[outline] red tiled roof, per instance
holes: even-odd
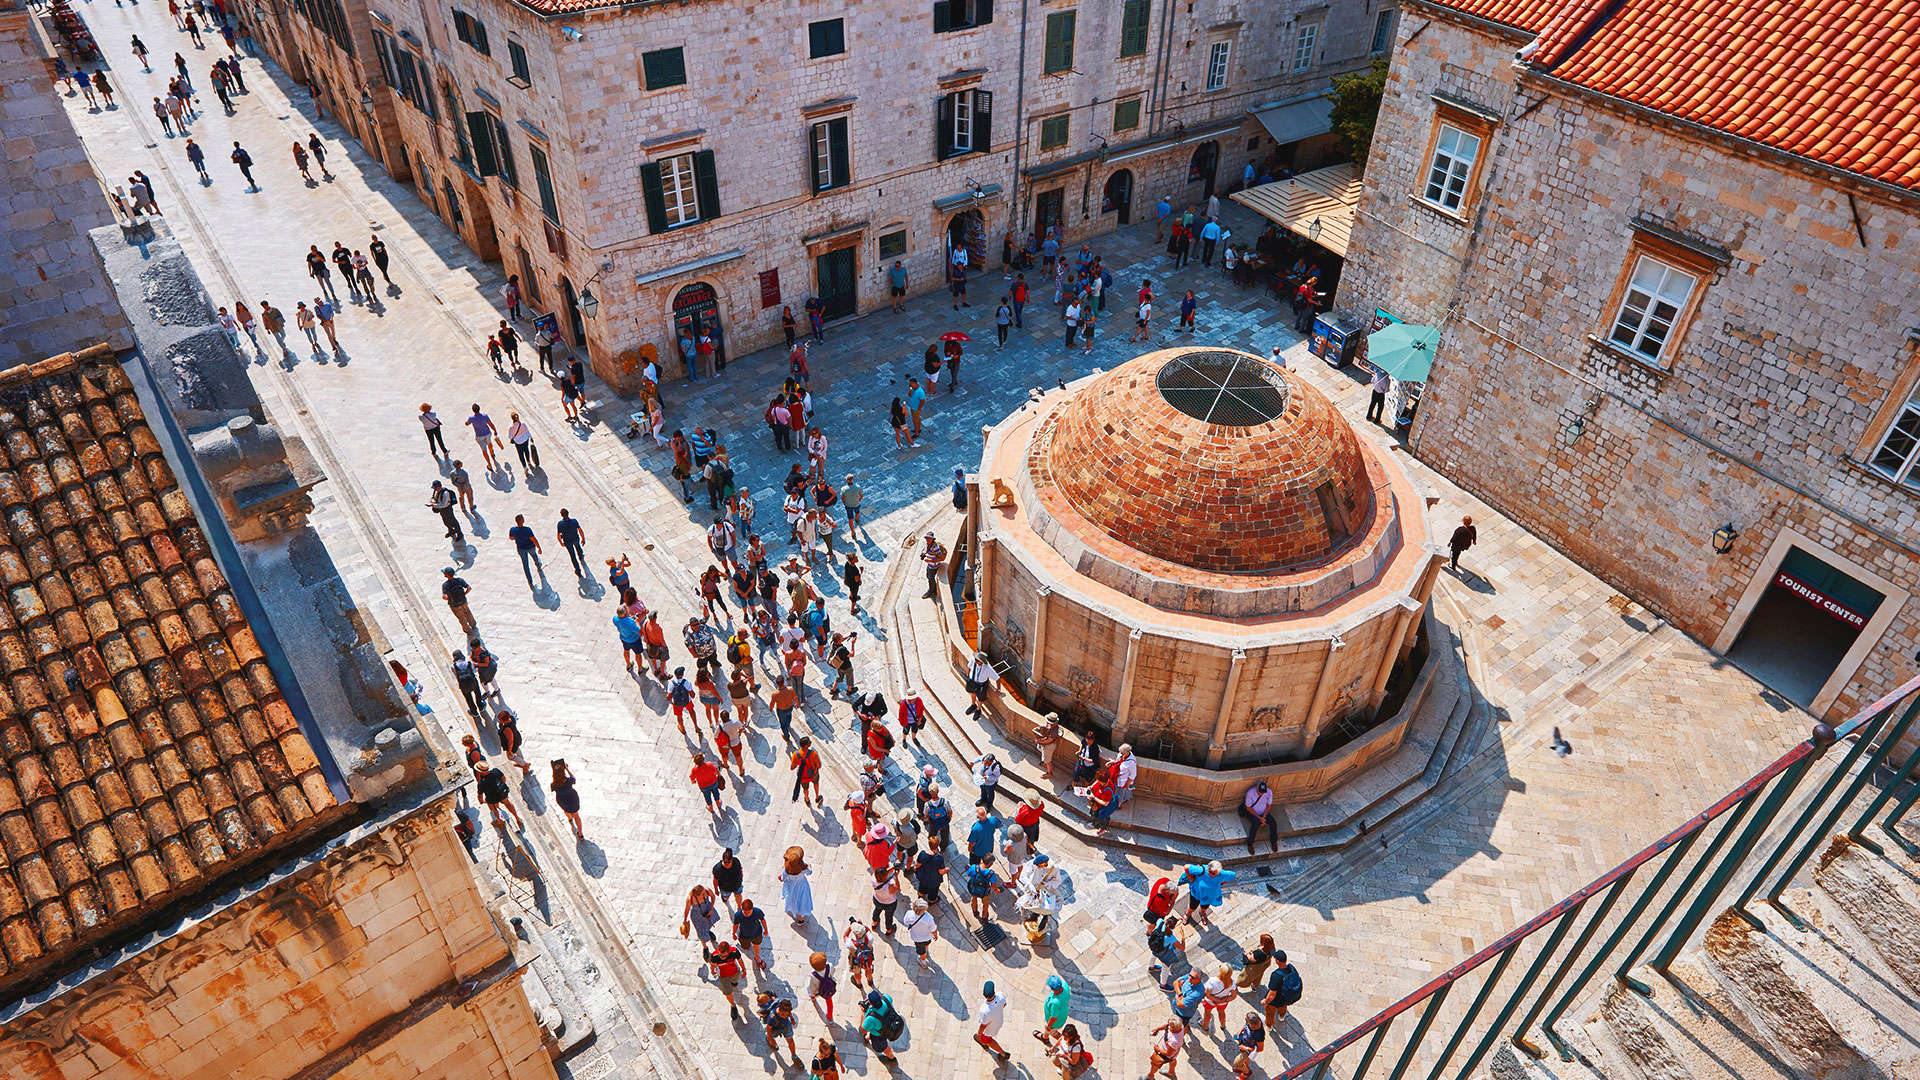
[[[1607,4],[1575,0],[1544,26],[1527,60],[1554,77],[1821,163],[1912,190],[1920,190],[1920,0],[1623,0]]]
[[[1568,0],[1430,0],[1437,6],[1457,11],[1530,33],[1536,33],[1552,19],[1566,4]]]
[[[314,831],[338,806],[211,549],[186,494],[179,488],[126,375],[105,346],[0,373],[0,995],[63,966],[172,901],[186,898],[225,872]]]

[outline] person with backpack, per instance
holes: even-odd
[[[680,733],[685,734],[685,722],[689,717],[695,720],[696,733],[699,729],[698,718],[694,706],[695,689],[693,683],[686,678],[684,666],[674,668],[673,678],[667,683],[667,692],[673,715]]]
[[[486,695],[475,663],[460,650],[455,650],[452,654],[450,669],[466,702],[470,716],[479,719],[483,714]]]
[[[708,966],[711,980],[728,1002],[731,1018],[736,1021],[741,1019],[735,998],[744,970],[741,953],[732,943],[724,939],[718,939],[709,944],[703,943],[703,956]]]
[[[963,879],[972,913],[983,925],[992,919],[991,896],[1000,891],[1003,886],[997,874],[993,871],[990,858],[982,857],[973,860],[965,872]]]
[[[891,997],[871,989],[864,1000],[865,1010],[861,1026],[862,1036],[869,1049],[890,1065],[898,1060],[891,1049],[891,1043],[905,1034],[906,1026],[904,1018],[895,1010]]]
[[[814,748],[810,737],[802,736],[797,747],[790,756],[790,770],[796,774],[792,797],[792,801],[804,801],[815,810],[824,809],[824,802],[819,789],[819,780],[821,769],[821,760],[818,753]]]
[[[757,997],[757,1012],[765,1028],[768,1050],[777,1054],[776,1039],[785,1039],[796,1066],[801,1064],[794,1041],[793,1000],[763,991]]]
[[[1285,951],[1277,951],[1274,955],[1274,968],[1267,982],[1267,992],[1262,1000],[1266,1026],[1271,1029],[1277,1021],[1285,1020],[1289,1008],[1302,999],[1303,983],[1300,974],[1289,962]]]
[[[920,817],[927,839],[927,845],[931,850],[943,852],[951,842],[952,807],[940,793],[938,786],[929,788],[929,797],[920,807]]]
[[[1176,961],[1184,959],[1186,946],[1182,932],[1183,921],[1170,912],[1157,920],[1149,927],[1146,942],[1152,957],[1148,969],[1149,976],[1158,981],[1163,991],[1170,993],[1174,991],[1173,972]]]
[[[524,831],[524,822],[511,800],[508,782],[500,769],[483,763],[475,767],[478,794],[482,803],[488,807],[496,825],[505,826],[501,811],[502,805],[513,818],[517,829]]]
[[[918,851],[913,860],[915,887],[921,898],[928,903],[937,902],[942,879],[947,873],[946,859],[942,852],[929,848]],[[901,828],[910,830],[911,826],[903,815]],[[912,834],[908,831],[903,837]]]
[[[833,1020],[833,999],[838,987],[831,964],[824,953],[816,951],[809,955],[808,995],[811,1003],[830,1025]]]

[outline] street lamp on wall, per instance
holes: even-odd
[[[577,300],[577,306],[582,315],[590,320],[596,318],[600,307],[600,301],[592,292],[590,286],[582,291]]]
[[[1711,540],[1714,551],[1721,556],[1729,553],[1735,540],[1740,536],[1739,531],[1729,522],[1711,534]]]
[[[363,89],[362,95],[360,96],[359,104],[365,116],[370,120],[374,117],[374,100],[369,91]]]

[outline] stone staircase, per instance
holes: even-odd
[[[1094,835],[1089,809],[1067,782],[1071,762],[1056,760],[1053,778],[1042,779],[1034,752],[967,714],[968,699],[961,678],[945,660],[944,611],[903,584],[919,578],[894,567],[883,594],[890,671],[899,674],[890,696],[911,685],[919,688],[931,711],[930,734],[963,761],[994,752],[1003,765],[1002,794],[1017,799],[1037,791],[1046,801],[1045,819],[1088,842],[1195,861],[1217,859],[1229,865],[1271,861],[1342,849],[1405,813],[1449,776],[1462,770],[1478,751],[1492,724],[1493,709],[1472,688],[1464,642],[1454,628],[1466,624],[1457,610],[1442,605],[1426,617],[1434,675],[1400,748],[1385,761],[1318,801],[1275,808],[1280,827],[1278,852],[1270,851],[1263,835],[1254,855],[1246,854],[1244,826],[1236,813],[1205,813],[1140,797],[1116,814],[1108,834]]]
[[[1568,1063],[1551,1051],[1539,1062],[1506,1045],[1483,1074],[1501,1080],[1835,1080],[1915,1080],[1920,1072],[1920,863],[1890,843],[1884,857],[1843,837],[1834,838],[1799,885],[1781,897],[1803,928],[1762,902],[1748,905],[1765,929],[1756,928],[1729,908],[1712,921],[1697,944],[1671,966],[1671,979],[1643,967],[1633,975],[1654,989],[1650,999],[1619,985],[1607,985],[1583,1023],[1563,1021],[1559,1028],[1579,1057]]]

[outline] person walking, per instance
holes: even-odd
[[[360,295],[350,252],[342,243],[336,241],[331,254],[331,259],[348,285],[350,292],[350,298],[356,301],[360,300]]]
[[[860,1028],[863,1039],[872,1052],[891,1066],[898,1060],[891,1048],[891,1042],[905,1033],[905,1022],[895,1009],[891,997],[876,990],[870,990],[864,1001],[865,1009]]]
[[[234,320],[239,330],[247,335],[255,350],[259,351],[260,347],[255,318],[244,301],[236,300],[234,307]]]
[[[1195,316],[1197,309],[1197,301],[1194,291],[1190,289],[1184,293],[1179,305],[1179,330],[1190,333],[1194,331]]]
[[[460,650],[455,650],[451,657],[450,670],[465,701],[470,716],[477,719],[483,716],[486,698],[476,665]]]
[[[285,337],[285,318],[283,313],[264,299],[260,303],[261,311],[260,320],[264,329],[273,336],[282,352],[286,352]]]
[[[680,932],[684,938],[691,931],[704,946],[709,945],[715,941],[713,927],[718,922],[719,916],[713,891],[705,885],[696,884],[690,890],[683,906],[683,919]]]
[[[166,104],[158,97],[154,97],[152,109],[154,113],[162,125],[163,131],[167,137],[174,137],[174,132],[172,125],[170,112]]]
[[[480,449],[489,472],[499,467],[493,450],[503,446],[497,434],[497,430],[491,418],[482,411],[478,402],[471,405],[471,413],[464,423],[469,426]]]
[[[556,537],[567,553],[576,577],[586,578],[591,565],[584,552],[584,531],[578,520],[572,517],[566,507],[559,510],[559,519],[556,525]]]
[[[513,446],[523,469],[530,471],[536,471],[541,469],[539,454],[530,429],[517,412],[510,412],[510,423],[507,439]]]
[[[370,301],[374,298],[374,285],[371,271],[368,260],[364,253],[356,250],[353,254],[354,276],[361,294]]]
[[[304,302],[297,302],[295,317],[296,325],[305,335],[315,352],[319,351],[317,331],[317,322],[313,313]]]
[[[927,392],[921,385],[918,379],[910,377],[908,381],[908,392],[906,396],[906,405],[911,415],[911,430],[909,440],[910,445],[918,442],[921,432],[921,416],[925,403]]]
[[[442,429],[443,424],[429,403],[421,403],[419,411],[419,418],[425,433],[427,443],[431,454],[436,457],[450,457],[450,453],[445,443]]]
[[[1048,994],[1043,1003],[1043,1027],[1040,1036],[1044,1042],[1053,1043],[1069,1025],[1068,1019],[1071,1005],[1071,992],[1064,979],[1057,974],[1048,976],[1046,983]]]
[[[784,911],[796,928],[804,926],[813,913],[813,899],[810,882],[811,870],[806,863],[803,849],[798,846],[790,846],[784,851],[782,872],[779,876]]]
[[[510,788],[504,775],[498,768],[483,763],[475,767],[476,787],[480,800],[489,810],[496,825],[504,827],[505,822],[500,810],[503,806],[514,819],[517,828],[524,832],[524,822],[510,798]]]
[[[538,567],[541,577],[541,582],[545,581],[544,567],[540,557],[542,548],[537,536],[531,527],[526,525],[524,515],[515,515],[513,527],[508,530],[508,537],[513,540],[529,587],[537,590],[532,570]]]
[[[810,1002],[829,1024],[833,1022],[834,997],[837,990],[837,983],[830,962],[824,953],[816,951],[809,955],[808,994]],[[823,1039],[823,1044],[830,1047],[832,1042]]]
[[[1471,516],[1464,516],[1459,527],[1454,530],[1450,537],[1448,544],[1450,555],[1450,567],[1456,572],[1460,571],[1459,561],[1461,556],[1477,543],[1477,532]]]
[[[743,973],[742,954],[732,943],[724,939],[720,939],[710,944],[703,943],[702,954],[709,970],[710,979],[728,1001],[731,1018],[737,1023],[741,1018],[735,999]]]
[[[455,513],[458,502],[457,495],[440,481],[432,481],[428,507],[439,515],[446,527],[446,535],[456,547],[463,546],[465,541],[464,534]]]
[[[732,916],[732,921],[735,939],[744,953],[751,956],[757,969],[762,971],[769,970],[762,948],[767,928],[765,914],[757,909],[749,898],[742,897]]]
[[[996,310],[995,319],[997,342],[997,350],[1005,348],[1013,322],[1013,311],[1007,296],[1003,296]]]
[[[896,396],[892,400],[889,413],[896,449],[912,448],[914,443],[908,429],[908,415],[902,399]]]
[[[233,143],[233,150],[230,156],[247,181],[251,190],[259,190],[259,186],[250,172],[254,161],[248,153],[236,139]]]
[[[579,816],[581,805],[576,785],[577,781],[564,759],[554,759],[550,761],[551,772],[549,788],[553,795],[556,804],[568,820],[577,839],[584,839],[583,825]]]
[[[308,153],[304,145],[295,139],[292,143],[291,153],[297,168],[306,182],[310,185],[314,182],[310,172],[310,165]]]
[[[337,295],[331,283],[331,274],[325,254],[315,245],[310,245],[309,251],[305,257],[309,275],[314,278],[324,295],[337,299]]]
[[[1029,299],[1030,290],[1023,273],[1018,273],[1009,295],[1014,328],[1023,328],[1023,311]]]
[[[1221,226],[1217,221],[1209,219],[1200,230],[1200,236],[1202,243],[1201,261],[1203,266],[1210,267],[1217,243],[1221,234]]]
[[[502,289],[502,297],[509,318],[518,321],[521,317],[522,294],[518,274],[511,274]]]
[[[470,475],[458,458],[451,462],[448,479],[455,491],[461,508],[471,515],[477,514],[477,507]]]
[[[314,307],[314,315],[327,337],[332,351],[336,353],[340,352],[335,326],[336,305],[316,296]]]
[[[310,132],[307,144],[310,153],[315,163],[321,168],[323,180],[331,180],[332,176],[325,163],[325,152],[323,144],[316,133]]]
[[[770,992],[760,992],[756,999],[756,1011],[764,1026],[769,1053],[777,1059],[777,1040],[784,1037],[796,1068],[801,1064],[794,1040],[795,1021],[793,1014],[793,1002],[789,999]]]
[[[384,281],[390,287],[393,283],[389,273],[389,255],[387,247],[377,235],[371,238],[367,250]]]
[[[717,820],[721,817],[723,809],[721,794],[725,786],[725,777],[720,765],[709,761],[704,753],[696,751],[693,755],[689,778],[700,792],[710,816]]]
[[[900,888],[897,871],[890,864],[873,869],[872,903],[871,922],[875,928],[890,936],[896,932],[896,911],[900,895]]]
[[[797,746],[790,755],[790,770],[795,774],[792,801],[803,801],[811,808],[817,810],[824,809],[824,801],[818,788],[822,762],[810,736],[802,736]],[[781,689],[793,692],[776,676],[776,701]]]
[[[915,899],[912,904],[910,911],[900,922],[905,927],[914,946],[921,970],[931,970],[934,966],[929,955],[930,946],[939,936],[937,921],[929,909],[929,902],[925,899]]]
[[[131,38],[130,47],[133,54],[141,63],[144,71],[151,72],[151,66],[149,60],[149,49],[138,36],[134,34]]]
[[[1150,339],[1150,325],[1152,314],[1152,304],[1150,296],[1139,302],[1137,310],[1136,329],[1129,338],[1129,342],[1137,341],[1144,342]]]
[[[1074,344],[1078,331],[1081,309],[1078,297],[1068,299],[1063,315],[1065,330],[1065,348],[1070,350]]]
[[[731,847],[723,849],[721,856],[710,870],[714,892],[733,910],[741,901],[743,890],[744,868]]]

